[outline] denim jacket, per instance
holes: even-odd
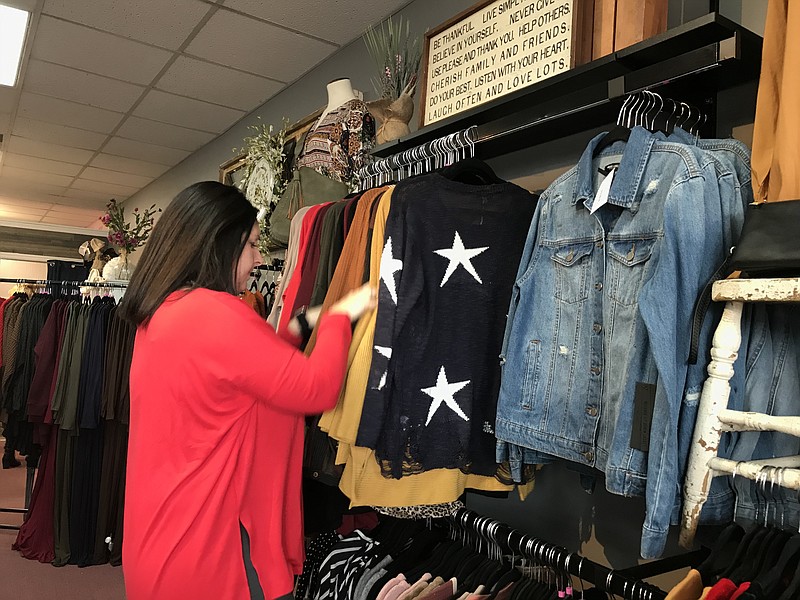
[[[709,153],[714,160],[723,212],[723,248],[729,249],[737,243],[747,206],[753,202],[751,178],[750,152],[746,145],[735,139],[698,139],[677,127],[668,139],[688,144],[699,154]],[[700,337],[699,358],[697,364],[689,366],[679,433],[679,448],[680,480],[683,480],[690,450],[693,428],[684,425],[695,421],[703,384],[706,378],[713,334],[720,320],[725,303],[712,303],[705,317]],[[729,522],[733,517],[735,497],[729,478],[715,477],[699,519],[704,523],[716,523]],[[745,358],[750,328],[749,310],[742,319],[742,340],[741,351],[734,367],[734,375],[730,382],[729,408],[741,408],[744,404],[746,366]],[[733,454],[733,449],[739,434],[730,433],[723,436],[718,454],[729,459]],[[673,524],[678,524],[681,498],[679,494],[673,515]]]
[[[541,197],[528,236],[512,298],[501,360],[503,373],[497,420],[498,458],[541,463],[558,456],[603,470],[608,491],[625,495],[646,495],[647,511],[642,541],[643,557],[660,556],[680,492],[681,459],[678,446],[679,424],[691,433],[694,423],[687,424],[683,404],[689,368],[687,363],[693,302],[726,253],[722,236],[708,234],[721,231],[725,225],[717,172],[721,165],[708,153],[696,152],[685,145],[666,141],[636,127],[625,145],[606,205],[589,214],[596,200],[596,162],[591,156],[602,135],[592,140],[576,166],[553,183]],[[654,397],[648,452],[631,447],[634,396],[639,383],[652,385]],[[601,153],[601,158],[620,152],[620,143]]]

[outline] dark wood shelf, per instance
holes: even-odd
[[[610,55],[593,61],[419,130],[406,137],[376,147],[371,154],[376,157],[386,157],[469,127],[476,126],[481,158],[490,158],[613,122],[626,94],[647,89],[699,106],[713,115],[713,104],[719,91],[757,80],[761,61],[761,37],[717,13],[707,15]],[[714,124],[710,122],[705,133],[713,134]]]

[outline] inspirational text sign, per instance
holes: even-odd
[[[497,0],[483,3],[426,35],[424,88],[421,102],[422,109],[421,126],[428,125],[520,89],[569,69],[573,66],[576,32],[576,5],[583,0]]]

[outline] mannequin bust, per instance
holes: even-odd
[[[329,113],[350,101],[359,98],[353,89],[350,79],[346,78],[341,78],[332,81],[327,84],[327,88],[328,102],[326,107],[315,124],[315,129],[324,119]]]
[[[356,171],[363,165],[364,159],[373,145],[375,136],[375,121],[360,96],[353,88],[349,79],[341,78],[329,82],[327,86],[328,103],[306,137],[303,148],[296,163],[298,168],[308,167],[333,180],[345,183],[352,182]]]

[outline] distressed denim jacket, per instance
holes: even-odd
[[[726,254],[723,239],[724,214],[717,173],[720,164],[708,153],[696,152],[685,145],[665,141],[637,127],[627,141],[606,204],[590,214],[596,200],[596,161],[591,156],[602,135],[591,141],[576,167],[562,176],[541,196],[526,244],[512,298],[502,356],[503,376],[497,417],[498,457],[520,462],[547,462],[552,456],[574,461],[603,470],[609,491],[625,495],[646,495],[647,509],[642,541],[642,556],[660,556],[680,492],[681,459],[678,446],[679,424],[691,434],[694,423],[686,423],[683,404],[687,380],[692,308],[697,295]],[[649,452],[631,447],[634,395],[639,383],[652,385],[654,400],[649,432]],[[621,151],[620,143],[602,152],[601,158]]]

